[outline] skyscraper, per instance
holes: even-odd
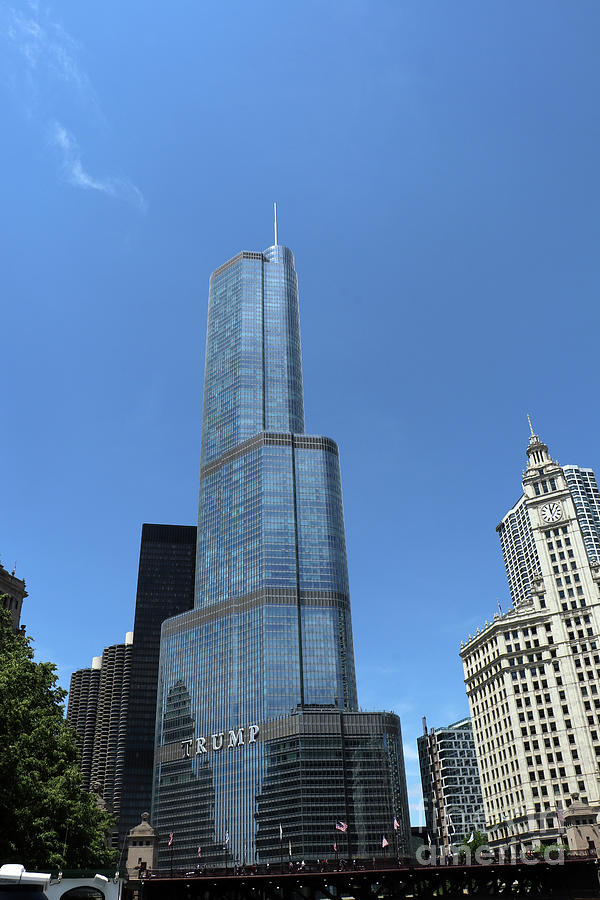
[[[572,465],[567,465],[562,468],[565,478],[574,502],[587,553],[590,560],[600,560],[600,491],[592,468],[582,468]]]
[[[563,468],[550,457],[547,446],[531,431],[523,480],[523,496],[498,526],[514,605],[505,614],[497,614],[460,647],[482,781],[488,835],[492,844],[508,842],[553,841],[562,837],[565,809],[577,798],[600,810],[600,690],[600,560],[594,547],[598,532],[593,512],[597,488],[591,469]]]
[[[196,542],[196,527],[164,524],[144,524],[142,528],[136,600],[130,680],[131,702],[128,709],[123,784],[119,822],[120,847],[131,828],[138,825],[141,814],[149,811],[151,802],[157,689],[161,623],[166,619],[193,607]]]
[[[173,831],[175,860],[186,866],[201,844],[203,860],[220,863],[226,852],[241,863],[279,859],[281,834],[295,856],[311,858],[331,854],[337,818],[348,824],[342,852],[371,854],[381,847],[381,833],[390,829],[395,815],[401,823],[402,847],[408,847],[408,816],[399,720],[390,713],[358,713],[338,450],[329,437],[305,435],[297,283],[293,253],[277,242],[265,252],[242,252],[212,273],[210,284],[202,436],[195,602],[194,611],[166,621],[162,629],[152,821],[161,834]]]
[[[112,645],[104,649],[102,656],[93,658],[91,669],[79,670],[72,674],[67,712],[67,722],[75,729],[81,749],[82,787],[98,793],[118,821],[120,810],[125,750],[125,737],[128,707],[130,698],[130,671],[133,634],[129,631],[123,644]],[[118,846],[118,833],[115,829],[113,836],[113,845]]]
[[[66,718],[68,723],[75,731],[81,756],[80,761],[83,789],[89,792],[91,783],[94,741],[98,711],[98,699],[102,658],[94,656],[91,668],[77,670],[71,675]]]
[[[427,729],[426,719],[422,719],[424,732],[417,741],[427,832],[436,848],[446,853],[454,851],[473,831],[485,831],[485,818],[479,771],[477,763],[474,738],[470,719],[466,718],[446,727]]]

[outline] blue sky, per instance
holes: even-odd
[[[509,600],[495,524],[518,497],[528,433],[526,412],[558,461],[600,468],[598,401],[600,142],[598,2],[376,0],[141,3],[0,0],[0,87],[3,115],[0,267],[2,356],[0,553],[4,565],[26,578],[29,592],[22,615],[40,658],[57,662],[63,682],[132,627],[141,523],[194,523],[196,512],[207,294],[209,272],[242,249],[260,250],[272,243],[272,200],[279,203],[279,240],[294,249],[300,284],[307,431],[331,435],[340,444],[360,703],[367,708],[395,709],[402,717],[413,820],[419,822],[420,792],[415,742],[424,714],[437,727],[467,713],[458,649],[461,640]]]

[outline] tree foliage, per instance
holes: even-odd
[[[111,816],[99,809],[93,796],[82,790],[78,751],[73,730],[65,723],[63,701],[67,693],[57,686],[55,667],[52,663],[36,663],[28,636],[13,633],[10,615],[0,603],[0,863],[17,862],[30,869],[85,868],[111,865],[116,854],[106,846],[106,835],[112,823]]]
[[[460,847],[461,850],[468,848],[473,852],[480,847],[488,845],[488,839],[487,835],[479,831],[473,831],[471,840],[469,841],[467,837],[464,838]]]

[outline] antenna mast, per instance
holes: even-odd
[[[276,247],[278,244],[278,233],[277,210],[277,202],[274,202],[274,243]]]

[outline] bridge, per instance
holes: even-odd
[[[599,861],[591,856],[552,862],[530,859],[525,861],[466,865],[382,865],[380,860],[373,866],[360,866],[350,869],[313,867],[305,870],[255,867],[249,870],[196,870],[178,873],[151,873],[139,882],[140,900],[277,900],[399,900],[439,897],[518,898],[527,897],[548,900],[600,900]]]

